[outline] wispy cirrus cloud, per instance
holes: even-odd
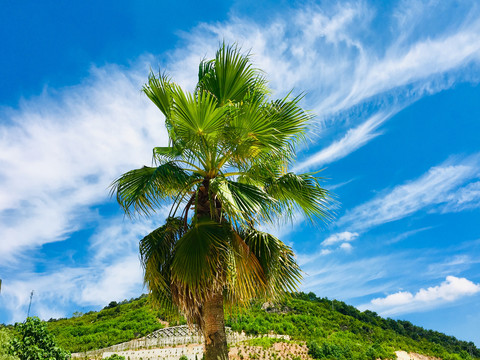
[[[440,259],[436,259],[427,266],[425,268],[425,272],[426,276],[438,278],[439,277],[451,275],[459,275],[480,263],[480,258],[471,255],[475,253],[475,248],[478,248],[478,243],[477,245],[474,240],[473,242],[467,242],[469,248],[467,253],[451,254],[448,256]]]
[[[66,311],[72,306],[97,306],[113,299],[121,299],[138,295],[142,287],[141,267],[138,260],[138,240],[154,228],[154,220],[137,220],[134,224],[120,219],[110,221],[104,218],[95,207],[110,202],[108,188],[112,181],[125,171],[150,164],[152,147],[168,143],[162,117],[159,112],[140,91],[153,57],[138,59],[131,70],[112,65],[91,69],[91,76],[78,85],[62,89],[47,89],[40,96],[22,100],[17,109],[2,109],[0,116],[0,235],[0,269],[3,285],[0,308],[8,310],[8,321],[18,321],[25,315],[30,290],[35,290],[32,312],[44,318],[69,315]],[[56,260],[55,266],[51,265],[52,260],[45,264],[37,253],[44,245],[69,239],[73,233],[93,226],[97,229],[91,237],[87,234],[81,241],[88,244],[84,255],[71,259]],[[43,271],[37,271],[39,262]]]
[[[161,213],[150,219],[124,220],[120,218],[103,219],[97,230],[89,239],[90,245],[86,251],[87,261],[81,263],[67,262],[60,262],[54,259],[50,259],[46,269],[40,272],[24,267],[21,272],[15,268],[9,269],[3,268],[2,274],[3,280],[0,308],[8,310],[8,322],[20,321],[25,318],[29,300],[30,291],[34,289],[34,296],[31,313],[44,319],[69,316],[69,310],[74,303],[76,308],[104,306],[113,300],[119,301],[138,296],[143,288],[142,270],[138,255],[138,241],[162,223],[165,215]]]
[[[470,183],[463,187],[457,190],[454,194],[450,194],[445,205],[440,211],[443,213],[454,212],[458,212],[466,210],[480,207],[480,181]]]
[[[46,90],[41,96],[22,101],[18,109],[7,109],[1,113],[0,138],[0,217],[0,251],[3,261],[11,260],[25,250],[63,239],[96,217],[89,206],[106,202],[108,198],[108,185],[121,173],[149,162],[152,147],[166,142],[166,132],[162,128],[162,119],[154,108],[140,92],[141,82],[140,69],[147,71],[146,62],[140,62],[134,70],[127,72],[117,66],[107,66],[103,68],[93,68],[89,79],[77,86],[60,90]]]
[[[364,2],[345,2],[329,6],[308,5],[276,16],[271,20],[260,24],[243,17],[231,17],[228,22],[209,24],[203,23],[189,33],[183,34],[186,44],[171,57],[182,59],[175,68],[189,67],[192,62],[197,62],[198,57],[213,53],[218,43],[224,40],[228,43],[237,43],[244,49],[252,49],[252,58],[258,67],[265,70],[271,85],[278,94],[286,93],[295,88],[307,89],[310,95],[306,99],[322,120],[329,115],[349,109],[376,96],[388,95],[401,99],[432,93],[450,86],[456,80],[478,80],[471,71],[456,76],[449,80],[444,78],[445,74],[468,64],[478,62],[480,54],[480,22],[477,16],[480,12],[473,2],[464,7],[462,15],[454,19],[441,16],[445,9],[434,7],[419,7],[415,14],[405,11],[411,9],[411,4],[402,3],[389,14],[381,14],[389,22],[382,24],[382,29],[387,28],[389,36],[372,46],[372,36],[379,40],[373,24],[379,15],[376,8]],[[435,32],[430,32],[427,26],[412,32],[412,28],[424,17],[437,17],[436,21],[443,21]]]
[[[309,170],[338,160],[363,146],[382,133],[380,126],[405,107],[424,96],[452,87],[456,82],[480,80],[476,72],[466,68],[470,65],[478,68],[480,57],[480,10],[471,2],[461,8],[462,13],[454,19],[442,16],[443,12],[452,11],[446,6],[415,6],[407,2],[402,2],[385,18],[390,21],[382,26],[388,30],[380,43],[376,37],[375,48],[368,34],[377,33],[378,29],[373,28],[378,15],[375,8],[364,2],[349,2],[322,8],[312,5],[289,12],[288,17],[280,14],[262,25],[241,17],[232,17],[227,23],[201,24],[191,32],[183,35],[188,46],[180,49],[172,56],[182,60],[174,68],[174,73],[181,73],[178,69],[191,68],[200,55],[213,54],[217,42],[235,42],[245,49],[252,49],[252,58],[259,68],[265,70],[276,95],[283,95],[296,88],[307,89],[306,104],[316,112],[319,127],[314,131],[321,137],[334,127],[343,130],[331,144],[302,160],[296,166],[295,170]],[[421,18],[435,19],[431,23],[441,22],[433,31],[422,25]],[[195,83],[181,75],[181,82],[193,87]]]
[[[336,233],[331,235],[324,240],[321,244],[324,247],[329,247],[320,250],[320,255],[325,255],[329,254],[333,251],[332,247],[337,246],[337,250],[338,249],[348,252],[352,251],[353,247],[350,242],[354,241],[358,237],[359,233],[346,231],[344,232]]]
[[[480,156],[476,154],[462,160],[448,160],[443,164],[430,168],[427,173],[416,179],[395,187],[391,190],[385,191],[373,199],[350,210],[338,220],[337,225],[353,231],[364,231],[376,226],[403,218],[421,210],[428,210],[433,206],[458,203],[464,199],[465,189],[475,188],[476,181],[469,186],[469,182],[478,178],[480,167]],[[473,202],[467,202],[473,206]],[[449,207],[443,207],[444,211]]]
[[[385,242],[389,245],[397,243],[416,234],[429,230],[433,228],[432,226],[427,226],[429,227],[424,227],[408,231],[405,232],[397,235]]]
[[[343,137],[339,140],[335,141],[323,149],[297,164],[293,170],[296,171],[303,171],[308,170],[314,167],[320,167],[324,165],[338,160],[348,155],[361,147],[377,136],[381,135],[381,132],[377,130],[381,125],[392,116],[392,114],[397,112],[398,110],[387,113],[381,112],[373,115],[368,119],[356,127],[349,129]]]
[[[328,294],[334,298],[344,300],[367,296],[381,292],[387,289],[394,288],[399,286],[399,279],[390,277],[388,269],[393,265],[398,266],[399,271],[403,269],[406,265],[402,260],[406,254],[400,254],[380,256],[373,256],[368,258],[358,259],[351,259],[347,261],[340,259],[336,256],[328,256],[320,251],[315,254],[299,254],[299,260],[305,273],[302,289],[306,291],[314,291],[317,295],[324,296],[324,294]],[[348,283],[348,287],[344,286]]]
[[[382,316],[395,315],[420,311],[433,308],[440,305],[458,300],[462,298],[474,295],[480,293],[480,284],[477,284],[465,278],[460,278],[453,276],[447,276],[445,281],[439,285],[420,289],[414,294],[408,291],[400,291],[382,298],[374,298],[370,303],[359,306],[361,310],[369,309],[379,312]]]

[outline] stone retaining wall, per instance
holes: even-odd
[[[122,351],[116,352],[103,352],[103,358],[106,358],[114,354],[114,353],[125,357],[126,360],[177,360],[182,356],[186,356],[190,360],[202,359],[203,354],[204,350],[203,345],[199,345],[191,344],[191,345],[175,347],[176,348],[166,348],[158,349]]]
[[[72,353],[72,359],[101,359],[109,356],[115,353],[124,356],[126,360],[139,360],[156,359],[174,360],[179,359],[182,355],[186,355],[190,360],[195,360],[195,354],[200,360],[203,355],[203,336],[197,331],[189,329],[188,326],[176,326],[158,330],[144,337],[111,346],[106,348],[79,353]],[[242,341],[258,337],[240,333],[233,332],[230,328],[226,328],[227,342],[230,344],[235,344]],[[265,336],[278,338],[289,339],[289,335],[271,335],[265,335]],[[201,352],[196,350],[201,347]],[[128,356],[122,354],[128,352]],[[151,353],[151,357],[145,355]]]

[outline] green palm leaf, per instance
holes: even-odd
[[[182,156],[182,149],[180,149],[176,147],[155,147],[153,150],[153,159],[156,164],[159,165],[163,164],[167,162],[172,161]]]
[[[230,102],[237,102],[241,101],[256,88],[260,88],[265,82],[260,74],[260,72],[252,67],[249,57],[241,54],[236,46],[226,46],[224,43],[217,52],[214,62],[202,62],[200,66],[199,77],[199,82],[197,86],[197,92],[207,91],[216,97],[219,105],[222,106]]]
[[[248,304],[249,300],[266,291],[268,280],[265,275],[263,267],[255,255],[244,240],[238,233],[234,232],[231,243],[231,249],[230,256],[227,263],[227,292],[226,296],[227,304],[231,307],[237,305]]]
[[[179,192],[183,192],[188,185],[195,183],[196,178],[191,176],[173,162],[168,162],[156,167],[145,167],[130,171],[126,173],[113,182],[111,186],[112,192],[116,192],[118,202],[123,208],[127,214],[131,215],[132,211],[148,215],[155,207],[160,206],[162,201],[173,199]]]
[[[202,144],[202,138],[209,137],[209,138],[216,137],[224,127],[225,121],[224,116],[226,109],[217,107],[217,100],[207,92],[202,92],[196,96],[192,94],[183,92],[178,86],[175,86],[173,92],[174,103],[172,107],[171,118],[171,122],[177,136],[188,144]]]
[[[319,219],[323,221],[330,219],[330,209],[332,202],[328,191],[321,187],[319,183],[321,179],[310,174],[300,174],[288,173],[276,178],[270,179],[265,189],[268,194],[277,200],[280,207],[280,211],[286,211],[290,213],[295,209],[302,211],[307,218],[313,222]]]
[[[245,242],[259,261],[265,274],[267,285],[266,292],[261,295],[276,299],[289,292],[297,291],[300,282],[302,278],[301,271],[295,260],[293,250],[274,236],[264,232],[259,231],[251,229],[241,234]]]
[[[172,89],[172,84],[169,78],[165,73],[161,74],[157,77],[152,73],[148,76],[148,83],[144,85],[142,90],[157,107],[158,107],[168,120],[170,117],[170,113],[173,102],[171,91]]]
[[[263,219],[269,219],[270,211],[275,208],[276,200],[267,193],[260,187],[245,183],[237,182],[220,177],[210,180],[210,189],[221,203],[224,214],[232,224],[236,223],[241,226],[245,226],[249,227]]]
[[[175,256],[171,264],[172,274],[172,281],[176,283],[179,288],[189,289],[189,293],[195,294],[200,299],[206,296],[206,292],[213,287],[223,286],[222,280],[222,268],[227,256],[228,248],[227,240],[231,235],[231,231],[226,227],[208,218],[200,218],[179,240],[175,246]]]
[[[174,253],[175,244],[185,231],[183,220],[178,218],[167,218],[165,225],[153,231],[141,240],[139,246],[140,257],[144,270],[144,282],[153,294],[152,299],[157,305],[165,309],[172,315],[178,314],[177,308],[173,301],[170,287],[171,279],[171,273],[170,269]]]
[[[290,141],[297,137],[302,137],[306,129],[306,125],[313,116],[301,108],[298,104],[302,97],[303,96],[298,96],[289,101],[288,96],[283,99],[274,101],[269,105],[268,110],[271,117],[271,125],[272,129],[275,129],[276,136],[283,141],[284,145],[287,145],[286,141]]]

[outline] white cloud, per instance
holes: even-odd
[[[359,234],[354,232],[344,231],[346,232],[337,233],[330,236],[325,240],[322,243],[323,246],[327,246],[335,244],[339,242],[348,242],[352,241],[357,238]]]
[[[44,319],[48,319],[52,317],[62,317],[72,315],[67,311],[73,303],[77,309],[88,306],[104,306],[113,300],[120,301],[124,299],[138,296],[141,292],[143,287],[143,275],[138,256],[138,241],[161,223],[163,216],[160,214],[152,219],[131,221],[112,218],[111,220],[104,219],[99,229],[89,240],[91,244],[86,254],[87,262],[79,265],[72,262],[66,262],[62,264],[52,264],[44,271],[40,273],[24,269],[15,274],[15,269],[11,270],[3,280],[0,307],[8,309],[10,322],[22,320],[26,315],[30,291],[35,290],[31,314],[39,316]]]
[[[174,60],[180,59],[175,66],[175,76],[180,76],[181,83],[193,87],[195,81],[182,75],[185,67],[189,69],[196,65],[200,57],[213,55],[216,45],[222,41],[238,43],[244,50],[252,49],[253,59],[256,65],[265,71],[276,96],[283,95],[294,89],[307,90],[306,106],[313,109],[321,126],[317,129],[320,137],[329,131],[329,124],[337,129],[344,126],[344,135],[297,165],[296,170],[311,169],[341,159],[369,142],[381,133],[378,128],[401,109],[422,97],[449,88],[459,81],[479,81],[474,71],[461,71],[468,65],[478,66],[480,58],[480,25],[478,10],[475,6],[465,7],[464,12],[457,20],[446,18],[429,6],[413,6],[406,3],[400,4],[392,14],[393,20],[387,24],[390,36],[373,48],[371,39],[365,35],[377,30],[372,28],[377,17],[376,10],[365,3],[352,2],[328,7],[307,6],[283,15],[278,15],[268,22],[260,24],[242,17],[232,17],[225,23],[201,24],[190,33],[184,35],[187,45],[172,56]],[[436,28],[436,32],[431,33],[424,27],[413,32],[422,17],[444,22]],[[376,106],[363,106],[372,103]]]
[[[394,306],[403,305],[409,303],[413,300],[414,296],[409,292],[404,292],[400,291],[400,292],[390,295],[383,299],[378,298],[374,299],[371,301],[373,305],[380,306]]]
[[[458,212],[463,211],[468,209],[472,209],[480,207],[480,181],[476,181],[478,182],[473,182],[461,188],[454,193],[448,196],[447,203],[441,210],[442,213],[453,212]]]
[[[377,256],[373,256],[361,259],[351,259],[344,260],[336,256],[324,257],[321,250],[317,254],[307,254],[309,260],[301,263],[302,269],[305,273],[302,289],[315,292],[318,296],[326,296],[341,300],[346,300],[369,295],[384,291],[386,289],[397,287],[399,282],[398,275],[410,266],[412,262],[404,261],[406,254],[398,253],[393,255]],[[396,266],[396,272],[394,277],[390,276],[389,269]]]
[[[386,241],[386,244],[393,244],[401,241],[411,236],[424,231],[432,229],[434,227],[428,226],[430,227],[425,227],[417,229],[416,229],[402,233],[395,236]]]
[[[359,308],[363,309],[367,308],[379,312],[382,316],[402,314],[431,309],[443,304],[456,301],[464,297],[475,295],[480,292],[480,284],[476,284],[465,278],[460,278],[453,276],[447,276],[445,281],[439,285],[425,289],[421,289],[414,294],[407,291],[400,291],[382,298],[375,298],[367,305],[363,305]]]
[[[144,79],[140,74],[148,72],[144,62],[139,62],[137,68],[129,71],[113,66],[92,69],[90,78],[80,85],[58,91],[48,90],[39,97],[21,101],[20,109],[3,112],[0,127],[0,186],[2,190],[0,194],[0,251],[4,260],[13,259],[15,255],[46,243],[62,240],[97,215],[89,210],[90,205],[104,203],[108,198],[108,185],[124,171],[150,163],[152,147],[167,143],[161,115],[139,90]]]
[[[335,141],[325,148],[309,157],[305,160],[300,162],[295,166],[294,171],[302,171],[316,167],[320,167],[324,165],[338,160],[348,155],[364,145],[374,138],[381,134],[380,132],[375,132],[378,127],[392,116],[397,110],[386,113],[378,113],[372,116],[367,120],[355,128],[349,129],[342,139]]]
[[[432,8],[419,9],[417,16],[404,17],[404,21],[390,24],[392,37],[377,48],[372,48],[370,40],[363,35],[369,32],[376,17],[375,10],[364,3],[343,3],[329,7],[307,6],[284,15],[279,15],[272,20],[261,25],[244,18],[234,17],[224,23],[202,24],[185,36],[188,46],[180,51],[190,59],[193,53],[197,57],[213,53],[216,45],[223,40],[237,43],[245,49],[252,49],[253,58],[258,67],[266,71],[273,87],[279,93],[285,93],[294,88],[306,89],[315,94],[314,107],[320,118],[349,108],[370,98],[422,80],[422,84],[416,84],[415,89],[403,90],[411,95],[425,89],[425,84],[431,82],[433,76],[441,74],[478,60],[480,49],[479,20],[475,15],[477,10],[474,6],[469,11],[473,13],[455,24],[455,20],[442,18],[447,23],[443,31],[423,37],[425,29],[406,43],[404,35],[411,32],[411,23],[432,13]],[[429,90],[434,91],[439,82]]]
[[[134,294],[139,290],[139,286],[142,282],[142,272],[137,253],[122,258],[113,264],[102,268],[99,274],[85,284],[81,292],[79,302],[83,304],[96,305],[103,303],[107,303],[114,299],[124,299],[130,294]]]
[[[343,243],[340,245],[340,249],[341,249],[345,251],[349,252],[353,250],[353,246],[349,243]]]
[[[333,251],[328,249],[323,249],[320,251],[320,255],[327,255],[331,253]]]
[[[323,257],[332,253],[336,250],[342,250],[348,252],[353,251],[353,246],[349,243],[357,238],[359,234],[346,231],[345,232],[337,233],[331,235],[320,244],[324,247],[329,247],[327,248],[323,248],[315,253],[305,254],[298,254],[298,263],[302,266],[306,265],[318,260],[321,257]],[[334,250],[333,248],[334,244],[336,247]],[[338,246],[337,245],[340,243],[342,243]]]
[[[451,201],[453,194],[457,194],[457,189],[465,183],[478,176],[480,168],[480,159],[478,154],[455,163],[451,160],[439,166],[433,167],[425,174],[417,179],[395,187],[394,189],[377,197],[346,212],[344,216],[337,221],[338,226],[347,226],[350,230],[361,231],[389,222],[397,220],[433,205],[437,205]]]

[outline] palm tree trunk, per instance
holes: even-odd
[[[204,321],[205,354],[205,360],[228,360],[228,354],[227,341],[226,337],[224,320],[223,297],[222,290],[220,290],[214,294],[211,298],[204,303],[203,311]]]

